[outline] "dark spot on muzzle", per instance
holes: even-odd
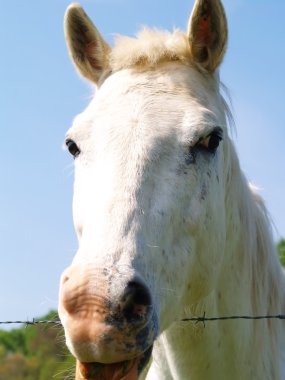
[[[153,313],[152,299],[149,291],[147,287],[139,281],[131,280],[127,285],[120,299],[113,303],[107,299],[105,305],[107,312],[104,320],[106,324],[111,325],[119,331],[127,331],[134,328],[141,329],[149,322]]]
[[[136,336],[136,347],[142,350],[145,348],[146,342],[147,341],[150,334],[150,326],[148,325],[141,330],[140,330]]]

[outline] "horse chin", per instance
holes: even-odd
[[[84,363],[77,361],[77,365],[76,380],[138,380],[139,375],[148,363],[151,356],[152,348],[151,346],[148,350],[141,355],[133,359],[116,363],[106,364],[93,362],[91,363]]]

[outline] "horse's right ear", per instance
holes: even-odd
[[[188,35],[191,53],[194,62],[207,71],[211,73],[214,72],[221,62],[223,58],[226,48],[228,35],[227,22],[223,6],[220,0],[196,0],[195,4],[188,26]]]
[[[87,15],[79,4],[71,4],[66,11],[64,21],[64,28],[66,41],[70,55],[80,74],[86,78],[97,84],[104,71],[108,69],[109,65],[109,53],[111,49]]]

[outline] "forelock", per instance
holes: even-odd
[[[167,31],[153,30],[145,28],[138,33],[138,35],[134,38],[123,36],[117,36],[115,44],[110,56],[110,66],[113,71],[134,67],[154,67],[160,63],[178,61],[189,64],[191,61],[191,57],[188,38],[184,33],[179,30],[175,30],[171,33]]]

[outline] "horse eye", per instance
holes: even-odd
[[[73,140],[69,139],[67,140],[66,141],[66,145],[69,151],[73,156],[75,158],[80,154],[80,150],[77,145]]]
[[[200,141],[199,140],[198,147],[205,149],[210,152],[214,154],[219,146],[219,145],[222,140],[222,136],[221,133],[219,133],[215,131],[216,132],[213,132],[205,138]]]

